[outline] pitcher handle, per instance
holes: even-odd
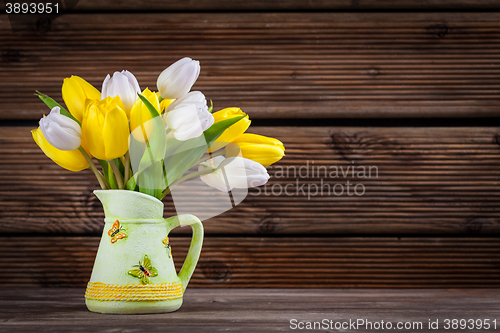
[[[177,216],[178,226],[185,226],[190,225],[192,229],[192,237],[190,247],[187,254],[186,258],[180,271],[178,275],[181,281],[184,291],[187,286],[194,271],[200,256],[203,242],[204,235],[204,231],[203,226],[200,220],[195,216],[186,214]]]

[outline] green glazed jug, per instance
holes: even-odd
[[[199,219],[192,215],[181,215],[165,219],[163,217],[163,203],[154,197],[138,192],[122,190],[97,190],[93,192],[102,203],[105,215],[105,225],[96,257],[91,277],[85,293],[86,305],[90,311],[102,313],[130,314],[171,312],[179,309],[182,304],[184,292],[196,266],[201,251],[203,239],[203,227]],[[172,257],[168,236],[171,230],[177,227],[190,225],[193,233],[190,248],[181,270],[177,275]]]

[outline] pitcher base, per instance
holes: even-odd
[[[181,307],[183,299],[181,298],[163,301],[138,301],[134,302],[126,301],[103,301],[88,299],[86,299],[86,305],[89,311],[100,313],[117,314],[143,314],[164,313],[173,312],[177,310]]]

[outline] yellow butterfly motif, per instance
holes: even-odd
[[[151,260],[147,257],[149,256],[145,255],[142,261],[139,262],[139,265],[135,265],[132,267],[138,267],[128,271],[128,274],[132,276],[140,279],[142,284],[148,284],[150,281],[150,277],[154,277],[158,275],[158,272],[156,268],[152,267],[152,265]]]

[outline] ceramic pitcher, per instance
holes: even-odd
[[[199,219],[192,215],[181,215],[165,219],[163,217],[163,203],[154,197],[138,192],[122,190],[99,190],[94,192],[103,205],[105,216],[105,225],[90,280],[85,293],[86,305],[90,311],[104,313],[117,313],[128,314],[173,312],[181,306],[184,292],[196,266],[201,250],[203,239],[203,227]],[[191,243],[186,259],[178,275],[175,269],[168,237],[171,230],[177,227],[190,225],[193,232]]]

